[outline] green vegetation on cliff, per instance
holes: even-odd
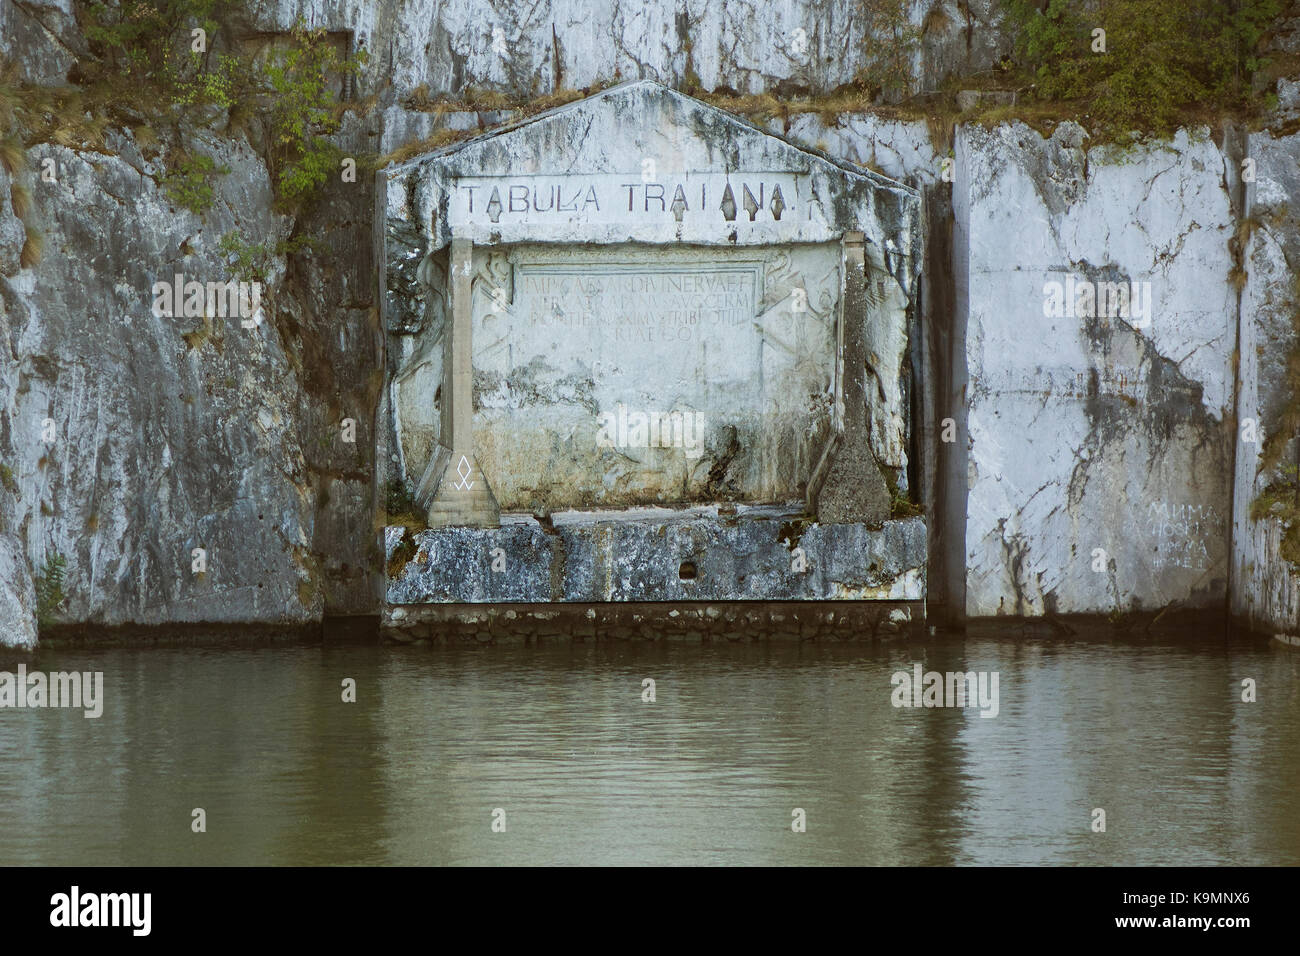
[[[909,15],[910,3],[906,0],[860,0],[868,19],[862,50],[863,64],[857,75],[858,84],[870,90],[878,91],[890,96],[904,96],[913,93],[912,60],[920,46],[921,29],[912,24]]]
[[[266,156],[282,211],[293,213],[312,200],[338,163],[338,151],[326,138],[337,131],[344,108],[335,90],[357,72],[366,55],[345,53],[325,30],[308,28],[301,22],[259,54],[242,43],[232,25],[243,9],[235,0],[127,0],[111,3],[97,1],[74,5],[87,45],[69,74],[69,86],[41,87],[22,82],[12,69],[0,74],[0,129],[23,148],[46,142],[103,150],[106,128],[130,128],[142,149],[162,154],[168,171],[158,179],[175,202],[199,215],[211,205],[213,178],[225,172],[212,158],[197,151],[191,141],[196,131],[223,128],[228,136],[243,132]],[[6,168],[14,161],[7,151]]]
[[[1100,129],[1121,136],[1133,131],[1168,134],[1191,114],[1248,112],[1259,105],[1259,97],[1252,97],[1252,76],[1264,65],[1258,49],[1262,37],[1281,8],[1279,0],[1099,0],[1087,4],[1062,0],[1002,0],[1015,44],[1017,65],[1031,102],[1074,102],[1082,114]]]
[[[210,205],[213,199],[212,176],[229,173],[229,167],[220,167],[207,155],[197,154],[192,156],[183,156],[174,167],[163,175],[161,183],[172,200],[196,214],[202,214]]]
[[[44,630],[54,623],[55,615],[61,607],[65,599],[63,589],[66,566],[66,560],[62,554],[53,553],[47,555],[41,571],[34,579],[37,604],[37,622],[39,630]]]
[[[1296,438],[1300,433],[1300,276],[1293,280],[1291,321],[1295,343],[1286,356],[1286,370],[1284,379],[1285,401],[1277,414],[1277,422],[1265,431],[1258,469],[1258,474],[1270,473],[1270,478],[1251,504],[1250,517],[1254,521],[1272,518],[1280,522],[1283,528],[1279,549],[1282,557],[1296,569],[1300,569],[1300,465],[1284,460],[1297,452]]]

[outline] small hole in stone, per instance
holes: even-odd
[[[680,564],[679,575],[680,580],[694,580],[697,576],[697,569],[695,564],[689,560]]]

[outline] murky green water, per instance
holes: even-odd
[[[869,647],[563,643],[553,647],[56,650],[42,653],[29,669],[104,671],[106,704],[102,719],[86,720],[79,711],[0,709],[0,864],[549,864],[608,863],[791,864],[1300,864],[1300,653],[1281,644],[1045,642],[1009,637]],[[902,709],[891,706],[891,674],[920,662],[928,669],[999,672],[999,714],[989,720],[976,709]],[[1241,679],[1257,681],[1258,702],[1241,703]],[[357,680],[357,703],[341,702],[343,678]],[[191,832],[192,809],[206,810],[207,833]],[[1106,809],[1106,833],[1091,832],[1093,808]],[[791,832],[793,808],[806,811],[807,832]],[[643,678],[655,679],[656,702],[642,702]],[[491,830],[496,808],[505,810],[505,833]]]

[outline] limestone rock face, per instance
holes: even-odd
[[[1260,470],[1263,440],[1279,431],[1286,406],[1296,401],[1286,381],[1288,358],[1298,346],[1296,320],[1298,306],[1295,279],[1300,262],[1300,170],[1295,159],[1300,152],[1300,136],[1275,137],[1265,131],[1249,136],[1246,153],[1255,163],[1254,183],[1244,182],[1250,228],[1243,247],[1246,281],[1242,291],[1239,417],[1233,518],[1234,530],[1232,613],[1263,630],[1294,634],[1300,631],[1300,578],[1280,553],[1285,528],[1281,520],[1272,516],[1251,520],[1251,504],[1265,487],[1284,476],[1278,468]],[[1294,443],[1283,456],[1282,463],[1294,463]]]
[[[888,35],[893,26],[876,20],[859,0],[799,0],[774,6],[757,0],[551,0],[528,4],[507,0],[273,0],[230,11],[234,35],[260,37],[290,30],[299,19],[341,35],[370,56],[360,79],[361,90],[401,100],[419,89],[432,96],[484,89],[525,97],[631,79],[655,79],[671,85],[751,93],[799,91],[827,92],[854,80],[863,66],[864,39],[873,29]],[[948,77],[987,70],[1009,48],[996,0],[910,4],[909,21],[919,32],[920,44],[912,66],[915,89],[934,90]],[[0,33],[8,54],[29,78],[44,83],[63,82],[86,43],[75,18],[72,0],[0,0]]]
[[[876,170],[893,179],[919,186],[931,186],[939,181],[942,171],[942,159],[925,123],[917,120],[905,121],[864,113],[845,113],[835,118],[832,126],[817,114],[810,113],[792,117],[787,135],[794,140],[845,161]],[[774,132],[780,121],[774,121]]]
[[[30,565],[23,551],[22,540],[15,519],[22,489],[18,482],[11,457],[0,438],[0,646],[30,647],[35,645],[37,608]],[[26,232],[23,222],[13,213],[12,196],[13,179],[0,164],[0,277],[17,273]],[[8,410],[14,406],[14,393],[18,384],[18,359],[5,296],[0,295],[0,436],[4,435],[9,424]]]
[[[922,190],[923,216],[908,212],[914,191],[877,182],[871,191],[881,223],[908,220],[909,250],[878,247],[873,269],[895,281],[870,291],[873,305],[910,321],[864,328],[872,457],[902,484],[912,475],[930,505],[930,586],[951,577],[955,602],[973,615],[1124,611],[1221,603],[1230,585],[1233,612],[1270,630],[1300,631],[1300,586],[1281,554],[1281,520],[1250,521],[1250,504],[1276,473],[1259,474],[1259,444],[1237,439],[1232,419],[1257,421],[1260,442],[1278,428],[1290,395],[1284,372],[1295,342],[1293,277],[1300,259],[1299,137],[1252,133],[1243,150],[1257,165],[1242,209],[1232,209],[1242,155],[1199,133],[1123,155],[1095,148],[1069,123],[1047,139],[1018,124],[957,130],[952,183],[941,175],[949,144],[935,145],[925,124],[850,113],[828,120],[811,113],[776,122],[771,131]],[[227,231],[272,248],[295,224],[272,212],[267,167],[242,141],[199,132],[194,147],[228,168],[206,217],[178,210],[158,184],[166,169],[115,131],[101,153],[41,144],[16,179],[0,170],[0,643],[28,646],[34,641],[35,579],[48,557],[68,562],[59,622],[310,621],[328,609],[370,611],[375,422],[403,421],[384,466],[414,479],[438,437],[440,408],[421,400],[442,376],[437,334],[446,317],[419,275],[437,245],[431,192],[333,189],[297,230],[321,244],[316,255],[269,255],[263,324],[152,315],[154,281],[229,279],[231,264],[217,246]],[[505,119],[496,109],[445,115],[420,110],[423,98],[488,90],[520,98],[634,78],[736,92],[826,92],[854,78],[870,20],[858,0],[799,0],[775,7],[752,0],[544,0],[531,6],[498,0],[275,0],[248,6],[231,35],[285,32],[301,16],[371,54],[354,93],[376,97],[376,109],[337,138],[350,154],[387,153],[444,128],[476,129]],[[695,460],[674,450],[687,489],[762,487],[761,499],[794,493],[831,420],[827,382],[807,373],[831,347],[815,324],[777,328],[791,350],[769,349],[771,418],[745,425],[761,453],[739,463],[726,433]],[[609,452],[607,478],[578,504],[555,494],[597,461],[596,445],[515,442],[505,430],[490,451],[508,466],[545,464],[552,478],[501,488],[515,507],[636,502],[663,498],[670,486],[645,480],[645,460]],[[996,0],[912,4],[922,40],[914,68],[920,88],[936,89],[947,76],[986,70],[1008,49]],[[0,0],[0,51],[28,82],[60,84],[86,46],[71,0]],[[472,384],[477,417],[497,425],[542,394],[560,398],[546,427],[559,436],[597,400],[585,369],[516,365],[497,348]],[[592,101],[586,137],[558,132],[529,152],[489,136],[465,156],[465,176],[484,164],[529,171],[544,146],[596,165],[620,125],[675,127],[647,101],[610,118]],[[1048,282],[1149,285],[1149,316],[1044,315]],[[834,286],[840,268],[812,243],[798,256],[762,267],[778,277],[764,311],[772,318],[795,286],[811,293],[809,318],[821,321],[818,285]],[[693,139],[717,146],[679,156],[670,137],[650,151],[693,169],[733,168],[750,141],[740,122],[713,116]],[[386,232],[385,301],[376,300],[369,237],[379,217]],[[481,255],[480,319],[494,304],[491,278],[501,261]],[[19,263],[29,227],[44,234],[44,257],[32,268]],[[1281,117],[1297,115],[1295,83],[1279,83]],[[1274,36],[1277,51],[1299,49],[1293,22]],[[15,185],[31,194],[27,225],[15,215]],[[639,179],[646,150],[614,157]],[[1231,244],[1240,216],[1250,216],[1238,264]],[[57,184],[36,177],[42,158],[56,163]],[[686,227],[682,241],[731,244]],[[709,358],[722,371],[738,361],[731,352]],[[1246,274],[1239,296],[1228,274],[1239,264]],[[344,419],[355,427],[355,444],[340,440]],[[204,548],[206,571],[194,572],[194,548]],[[957,550],[941,576],[935,554]],[[958,441],[937,437],[952,417]]]
[[[825,92],[854,80],[862,65],[863,38],[873,27],[871,15],[859,0],[799,0],[775,5],[757,0],[549,0],[526,4],[508,0],[343,0],[325,4],[281,0],[256,7],[249,19],[250,30],[286,30],[300,17],[333,30],[351,30],[371,55],[365,82],[374,90],[390,82],[400,97],[423,85],[430,94],[455,93],[472,88],[538,95],[621,80],[652,79],[679,87],[694,81],[707,90],[728,89],[743,93],[794,90]],[[949,75],[987,70],[1008,47],[996,0],[913,4],[908,13],[922,40],[913,65],[917,88],[934,89]],[[888,35],[890,27],[878,21],[874,29]]]
[[[13,179],[1,164],[0,166],[0,274],[11,275],[17,272],[20,264],[20,254],[26,238],[26,230],[23,222],[13,213]]]
[[[1064,123],[1049,140],[1019,124],[958,130],[955,196],[957,300],[966,322],[965,355],[969,379],[966,610],[971,615],[1067,613],[1222,605],[1228,576],[1227,525],[1230,516],[1235,292],[1226,280],[1227,244],[1235,225],[1225,188],[1225,158],[1208,136],[1179,133],[1171,142],[1120,156],[1084,149],[1082,130]],[[1080,288],[1088,283],[1112,296],[1121,285],[1134,291],[1130,317],[1097,316]]]
[[[67,75],[75,61],[76,53],[85,51],[85,41],[77,27],[72,0],[0,0],[0,51],[17,65],[22,75],[34,82],[45,84],[58,84],[66,81]]]
[[[154,282],[225,281],[234,278],[218,239],[229,230],[271,246],[286,233],[287,221],[273,213],[266,167],[249,150],[215,138],[202,145],[230,174],[216,178],[216,200],[205,218],[175,207],[153,179],[160,171],[141,156],[130,139],[115,135],[105,156],[46,145],[32,150],[32,166],[54,159],[57,182],[31,182],[46,253],[33,268],[15,270],[6,255],[6,274],[0,277],[1,406],[5,410],[0,446],[8,487],[0,491],[0,534],[36,570],[56,554],[66,560],[65,600],[55,619],[111,625],[198,621],[304,621],[320,617],[322,598],[310,549],[316,493],[304,468],[301,408],[308,403],[281,342],[276,291],[283,283],[283,260],[267,274],[263,313],[252,318],[155,315]],[[6,584],[26,592],[23,573]],[[0,580],[11,563],[0,561]]]
[[[34,647],[37,640],[36,619],[37,613],[35,589],[25,556],[18,549],[18,539],[14,536],[0,532],[0,646],[27,648]]]

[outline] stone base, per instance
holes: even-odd
[[[756,603],[729,602],[680,604],[648,603],[583,605],[575,604],[470,605],[458,604],[386,607],[380,631],[386,638],[404,643],[466,644],[530,643],[557,640],[564,641],[655,640],[739,643],[770,640],[844,643],[920,637],[924,629],[924,605],[920,602],[806,602]]]
[[[466,526],[496,529],[499,525],[499,509],[495,498],[471,451],[456,452],[439,444],[416,490],[416,503],[425,510],[429,527]]]
[[[413,532],[397,526],[385,529],[386,568],[385,603],[388,607],[430,604],[522,604],[726,601],[923,601],[925,596],[926,530],[923,518],[891,520],[874,530],[863,524],[820,524],[789,508],[737,506],[735,513],[720,513],[716,505],[682,510],[648,508],[628,511],[555,513],[546,524],[529,515],[502,515],[499,529],[451,527]]]

